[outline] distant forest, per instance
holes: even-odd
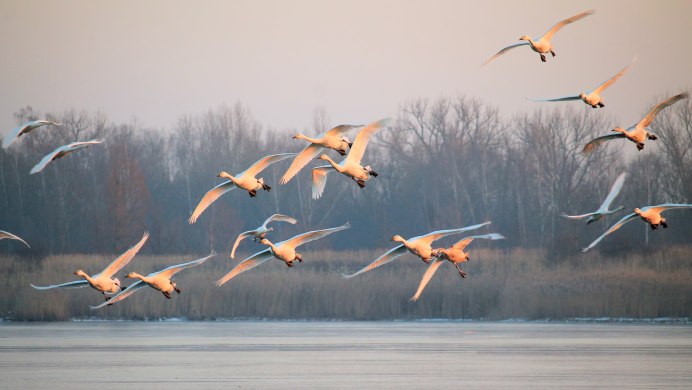
[[[371,140],[363,160],[380,174],[363,189],[339,174],[330,174],[323,198],[311,200],[311,168],[310,164],[285,186],[278,183],[291,161],[278,162],[260,174],[273,189],[250,199],[246,191],[234,190],[219,198],[192,226],[186,221],[204,193],[221,182],[218,172],[239,173],[267,154],[301,151],[306,142],[290,138],[298,132],[312,136],[339,124],[330,122],[324,111],[316,110],[311,128],[278,131],[264,127],[242,104],[181,116],[174,127],[161,130],[142,128],[136,123],[112,124],[104,114],[72,110],[60,113],[39,112],[27,106],[15,114],[17,122],[48,118],[65,124],[60,127],[44,127],[22,137],[8,149],[0,149],[0,229],[15,233],[28,241],[32,249],[2,241],[0,253],[38,260],[51,255],[78,253],[89,254],[119,254],[138,241],[145,230],[152,234],[141,253],[148,255],[206,254],[212,248],[226,258],[238,233],[257,227],[266,217],[277,212],[298,218],[298,225],[278,224],[273,236],[283,239],[305,231],[337,226],[351,220],[353,228],[308,245],[310,250],[370,250],[392,248],[391,237],[397,233],[407,238],[440,229],[455,228],[491,220],[493,225],[482,231],[503,233],[507,240],[477,244],[485,248],[542,250],[550,262],[558,262],[566,256],[591,256],[579,252],[604,230],[635,207],[671,202],[684,203],[692,200],[692,104],[687,99],[661,112],[650,128],[660,139],[648,142],[641,153],[627,140],[611,141],[586,157],[580,151],[591,138],[608,133],[616,126],[628,127],[640,118],[624,118],[628,123],[615,123],[605,110],[557,104],[506,119],[492,105],[467,97],[432,100],[416,99],[402,104],[389,125]],[[673,210],[666,213],[670,228],[651,231],[641,221],[632,222],[593,249],[607,255],[692,243],[692,210]],[[624,205],[626,210],[594,224],[564,219],[559,213],[578,214],[596,210],[620,172],[627,172],[626,184],[612,206]],[[30,169],[45,155],[64,143],[103,137],[106,141],[56,161],[39,174],[29,175]],[[237,259],[263,248],[249,240],[241,245]]]

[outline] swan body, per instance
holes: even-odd
[[[351,278],[371,270],[388,263],[402,255],[409,252],[417,256],[426,263],[429,263],[435,255],[434,251],[431,246],[432,242],[449,235],[480,228],[492,222],[488,221],[483,223],[462,228],[436,231],[420,236],[414,237],[407,240],[398,235],[392,237],[391,241],[401,242],[401,244],[391,249],[364,268],[353,274],[347,275],[342,275],[346,278]]]
[[[56,126],[61,126],[62,124],[57,122],[46,120],[36,120],[23,123],[5,136],[2,144],[3,148],[7,148],[17,139],[23,135],[28,133],[33,130],[43,126],[51,125]]]
[[[582,250],[584,253],[599,243],[603,238],[617,230],[627,223],[638,217],[648,224],[654,230],[661,226],[664,228],[668,227],[666,219],[661,216],[661,213],[669,209],[684,208],[692,208],[692,204],[660,204],[662,205],[648,206],[640,208],[635,208],[632,213],[628,214],[617,222],[588,246]]]
[[[593,151],[604,142],[612,140],[625,138],[634,143],[640,152],[644,147],[644,142],[648,139],[657,140],[657,136],[648,132],[646,129],[653,121],[659,112],[665,108],[681,100],[689,97],[689,93],[680,93],[669,98],[659,103],[648,111],[646,116],[637,123],[625,130],[621,127],[617,127],[611,130],[617,134],[610,134],[595,138],[585,145],[583,149],[583,153],[587,154]]]
[[[580,94],[555,98],[539,99],[528,98],[528,100],[539,102],[557,102],[564,101],[581,100],[586,104],[593,108],[604,107],[603,101],[601,95],[605,90],[626,73],[630,65],[628,65],[621,70],[616,74],[606,81],[590,91],[586,92],[581,92]]]
[[[296,155],[295,153],[284,153],[265,156],[256,162],[246,170],[234,176],[226,172],[221,172],[217,177],[228,179],[228,180],[216,186],[207,192],[196,207],[188,221],[190,224],[194,224],[207,207],[225,193],[237,187],[248,191],[250,197],[255,197],[259,190],[271,191],[271,187],[265,184],[262,178],[256,178],[257,175],[270,165],[274,163]]]
[[[236,276],[244,272],[254,268],[272,258],[275,258],[284,262],[288,267],[292,267],[295,260],[302,262],[302,256],[296,252],[296,248],[305,243],[313,241],[339,231],[350,228],[351,224],[350,222],[338,227],[307,232],[293,237],[287,240],[274,244],[265,238],[260,241],[263,245],[267,245],[268,248],[249,257],[241,262],[229,272],[221,278],[215,282],[215,286],[221,286]]]
[[[551,53],[554,58],[557,55],[555,54],[551,40],[554,34],[566,25],[579,20],[596,12],[591,10],[572,16],[557,23],[552,27],[542,36],[537,40],[533,40],[527,34],[518,39],[522,42],[512,44],[507,46],[488,59],[483,65],[484,66],[496,58],[510,50],[520,46],[529,46],[534,52],[539,53],[542,62],[546,62],[545,54]]]
[[[17,240],[21,242],[30,248],[29,244],[26,241],[19,237],[9,232],[0,230],[0,240],[4,239],[8,239]]]
[[[348,149],[352,144],[348,138],[343,133],[353,128],[361,126],[347,125],[340,125],[313,138],[300,134],[293,136],[294,139],[300,139],[310,142],[301,152],[299,152],[279,182],[282,184],[286,184],[304,167],[312,160],[316,158],[325,148],[332,149],[338,152],[342,156],[346,155]]]
[[[297,224],[297,219],[285,215],[279,214],[274,214],[266,219],[258,228],[241,233],[237,238],[232,248],[230,257],[234,259],[234,254],[236,249],[241,241],[248,237],[253,237],[254,241],[258,241],[265,238],[268,232],[273,230],[273,228],[267,226],[270,222],[277,221],[287,222],[291,224]]]
[[[206,257],[188,262],[171,266],[159,271],[151,273],[146,276],[141,275],[135,272],[130,272],[126,277],[138,280],[116,295],[109,300],[97,306],[90,306],[91,309],[98,309],[107,305],[111,305],[115,303],[123,300],[142,288],[148,286],[162,292],[167,299],[171,299],[171,293],[175,291],[179,295],[181,292],[176,283],[171,281],[171,278],[182,270],[200,265],[216,255],[213,251]]]
[[[504,239],[505,237],[498,233],[489,233],[491,234],[471,236],[464,238],[448,248],[439,248],[434,251],[435,259],[430,265],[424,274],[418,288],[411,301],[417,301],[426,286],[441,264],[445,261],[451,262],[455,267],[462,278],[466,278],[466,273],[460,268],[459,264],[469,261],[469,253],[463,250],[475,239],[486,239],[493,240]]]
[[[357,135],[347,156],[339,164],[323,153],[319,159],[329,162],[329,165],[317,167],[312,170],[312,198],[317,199],[321,197],[325,187],[327,175],[332,171],[336,171],[356,181],[360,188],[365,187],[365,183],[371,176],[376,177],[378,174],[369,166],[362,166],[361,161],[366,147],[372,135],[378,131],[387,124],[388,120],[384,119],[373,123],[363,128]]]
[[[94,140],[79,142],[75,142],[65,145],[59,147],[52,152],[47,155],[36,165],[31,169],[30,174],[34,174],[41,171],[51,162],[72,153],[77,150],[96,144],[101,144],[104,140],[102,139],[98,139]]]
[[[148,239],[149,234],[145,232],[141,240],[109,264],[104,270],[97,274],[91,276],[81,269],[74,272],[74,274],[84,279],[55,285],[43,286],[30,285],[37,290],[45,290],[57,288],[79,288],[89,286],[101,292],[108,301],[106,294],[114,294],[120,292],[123,288],[119,279],[112,277],[132,260]]]
[[[606,216],[614,213],[625,208],[624,206],[620,206],[613,210],[609,210],[610,205],[614,199],[619,193],[623,185],[626,174],[624,172],[620,174],[612,185],[607,196],[599,208],[594,212],[578,215],[571,216],[564,213],[560,214],[564,217],[571,219],[582,219],[587,218],[587,224],[603,219]]]

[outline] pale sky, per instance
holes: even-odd
[[[196,114],[238,101],[245,104],[261,124],[277,129],[308,129],[315,109],[323,106],[333,123],[364,123],[396,114],[400,104],[413,98],[470,96],[498,106],[506,117],[542,106],[524,97],[558,97],[592,89],[639,56],[636,65],[604,94],[605,110],[627,127],[637,121],[656,99],[692,88],[692,1],[382,1],[378,0],[354,1],[106,1],[84,0],[65,1],[5,0],[0,1],[0,135],[16,127],[12,113],[27,104],[42,112],[60,112],[72,108],[104,112],[112,122],[130,122],[134,117],[144,127],[171,129],[181,114]],[[541,64],[538,54],[525,47],[513,50],[482,69],[481,65],[488,57],[525,34],[538,38],[557,21],[592,8],[597,13],[563,28],[552,38],[557,56]],[[557,103],[592,110],[581,102]]]

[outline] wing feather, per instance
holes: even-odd
[[[530,45],[530,43],[526,41],[521,41],[507,46],[502,49],[492,56],[481,65],[481,66],[485,66],[486,65],[498,57],[504,54],[508,51],[516,47]]]
[[[149,232],[144,232],[142,239],[138,243],[122,254],[117,258],[102,271],[99,275],[108,277],[109,279],[115,274],[119,271],[131,261],[146,242],[149,236]]]
[[[31,283],[31,287],[38,290],[45,290],[57,288],[80,288],[85,287],[89,285],[88,281],[82,279],[82,280],[73,281],[55,285],[41,286],[37,286]]]
[[[50,162],[56,159],[59,154],[65,155],[94,144],[98,144],[103,142],[103,139],[94,140],[79,142],[74,142],[67,145],[64,145],[57,148],[54,151],[43,157],[43,159],[31,169],[30,174],[34,174],[39,172],[43,170]]]
[[[383,119],[372,123],[360,130],[356,137],[348,154],[346,160],[351,163],[360,164],[362,158],[370,138],[383,127],[386,126],[389,121],[388,119]]]
[[[321,197],[326,186],[326,179],[329,172],[336,170],[330,165],[313,168],[312,173],[312,198],[317,199]]]
[[[611,204],[615,198],[620,192],[625,180],[626,173],[624,172],[620,174],[612,185],[608,194],[599,209],[603,211],[608,210]]]
[[[230,256],[232,258],[234,258],[234,254],[236,249],[241,241],[248,237],[252,236],[255,232],[254,230],[252,231],[247,231],[240,234],[237,238],[232,248],[232,250]]]
[[[557,23],[540,38],[542,39],[551,40],[552,36],[563,27],[568,24],[572,23],[592,14],[596,12],[593,10],[589,10],[573,16],[563,20]]]
[[[579,100],[581,99],[579,95],[572,95],[570,96],[566,96],[554,98],[533,98],[527,97],[527,101],[528,100],[536,102],[551,102],[568,101]]]
[[[643,128],[648,127],[660,111],[673,104],[680,100],[688,98],[689,94],[685,92],[685,93],[678,94],[663,101],[659,103],[650,110],[644,118],[640,121],[638,125]]]
[[[120,292],[109,299],[96,306],[90,306],[90,309],[95,310],[103,307],[108,306],[123,300],[142,288],[148,285],[141,280],[137,280],[137,281],[130,285],[124,290],[120,291]]]
[[[585,145],[582,151],[583,154],[588,154],[592,152],[599,146],[605,142],[616,139],[625,138],[625,134],[621,133],[617,133],[613,134],[609,134],[604,136],[597,137],[592,140]]]
[[[269,248],[259,252],[244,260],[235,267],[229,272],[220,279],[215,282],[215,286],[220,286],[224,284],[236,276],[242,273],[252,269],[272,258],[273,256]]]
[[[655,212],[660,213],[667,210],[679,208],[692,208],[692,204],[680,204],[666,203],[668,204],[663,204],[655,206],[650,206],[642,208],[643,211],[651,210],[655,210]]]
[[[29,244],[21,238],[9,232],[0,230],[0,240],[5,238],[10,239],[17,240],[23,243],[28,247],[30,248]]]
[[[286,222],[292,224],[296,224],[298,221],[294,218],[286,215],[280,214],[276,213],[278,214],[273,214],[273,215],[266,219],[262,225],[264,228],[269,223],[273,221],[284,222]]]
[[[498,233],[490,233],[488,234],[471,236],[464,238],[453,245],[452,247],[458,250],[463,250],[475,239],[483,239],[494,240],[505,239],[505,237]]]
[[[627,215],[617,222],[612,226],[604,233],[595,240],[588,246],[582,249],[582,253],[587,251],[596,245],[604,238],[611,233],[619,229],[626,223],[638,217],[637,213],[632,213]]]
[[[285,184],[289,182],[294,176],[312,160],[316,158],[324,148],[320,145],[310,143],[299,153],[297,155],[281,179],[279,184]]]
[[[208,256],[195,260],[188,262],[175,265],[168,267],[160,271],[153,273],[148,276],[155,276],[155,275],[163,277],[170,279],[176,274],[184,269],[194,267],[200,265],[216,255],[216,254],[213,250]]]
[[[352,223],[348,222],[343,225],[337,227],[313,231],[307,232],[296,236],[280,243],[275,246],[287,245],[295,249],[296,248],[301,245],[324,237],[333,233],[350,228]]]
[[[349,275],[341,275],[345,278],[351,278],[363,273],[367,272],[378,267],[388,263],[395,259],[404,254],[408,251],[406,247],[402,244],[401,244],[391,249],[367,266],[353,274]]]
[[[428,267],[421,280],[417,290],[413,297],[409,300],[414,301],[414,302],[418,300],[422,292],[439,267],[445,260],[440,259],[438,258],[433,261]]]
[[[237,176],[241,176],[248,175],[254,177],[270,165],[274,163],[296,155],[296,153],[281,153],[279,154],[269,155],[264,157],[256,162],[245,171]]]
[[[420,236],[411,238],[409,241],[420,241],[425,243],[428,245],[437,240],[448,235],[453,234],[460,233],[465,231],[474,230],[486,225],[491,224],[490,220],[480,224],[478,224],[456,229],[442,230],[436,231]]]
[[[207,207],[221,196],[232,189],[237,187],[233,182],[229,180],[218,185],[207,192],[196,207],[188,221],[191,224],[195,223],[199,216],[204,212]]]
[[[592,93],[594,92],[599,95],[606,89],[616,82],[620,77],[626,73],[630,65],[627,65],[621,70],[616,74],[593,90],[588,92],[587,95]]]

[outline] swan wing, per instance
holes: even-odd
[[[270,155],[264,157],[256,162],[245,171],[237,176],[241,176],[248,175],[254,177],[270,165],[274,163],[291,157],[296,155],[296,153],[282,153],[278,154]]]
[[[491,223],[490,221],[486,221],[486,222],[479,224],[461,228],[456,229],[442,230],[432,232],[425,235],[420,236],[411,238],[410,241],[419,241],[427,244],[428,245],[437,240],[448,235],[464,232],[465,231],[474,230]]]
[[[341,275],[345,278],[351,278],[363,273],[367,272],[378,267],[388,263],[400,256],[408,252],[407,248],[402,244],[401,244],[391,249],[367,266],[353,274],[349,275]]]
[[[490,233],[488,234],[471,236],[464,238],[453,245],[452,247],[458,250],[463,250],[475,239],[483,239],[494,240],[505,239],[505,237],[498,233]]]
[[[265,262],[273,257],[270,248],[268,248],[260,252],[259,252],[244,260],[235,267],[229,272],[220,279],[215,282],[215,286],[220,286],[224,284],[239,274],[252,269]]]
[[[360,130],[356,137],[348,154],[345,160],[351,163],[360,164],[363,155],[370,138],[378,131],[388,123],[389,119],[383,119],[372,123]]]
[[[438,258],[433,261],[428,267],[421,280],[417,290],[413,297],[409,300],[414,301],[417,301],[430,280],[440,266],[445,260],[440,259]]]
[[[593,10],[589,10],[573,16],[563,20],[557,23],[540,38],[550,41],[553,35],[563,27],[568,24],[572,23],[592,14],[596,12]]]
[[[17,240],[25,244],[26,246],[30,248],[29,244],[21,238],[9,232],[0,230],[0,240],[3,239],[10,239]]]
[[[317,199],[321,197],[326,185],[326,181],[328,173],[336,169],[330,165],[313,168],[312,173],[312,198]]]
[[[242,233],[239,235],[234,243],[230,256],[232,258],[234,258],[234,254],[236,249],[241,241],[248,237],[252,236],[255,232],[254,230],[250,230],[252,231],[247,231]]]
[[[314,160],[320,153],[324,149],[321,145],[310,143],[299,153],[297,155],[285,173],[280,180],[280,184],[286,184],[303,168],[312,160]]]
[[[2,146],[5,148],[9,147],[20,135],[27,133],[39,127],[47,125],[63,125],[59,123],[46,120],[36,120],[34,121],[29,121],[22,124],[9,133],[7,133],[3,140]]]
[[[146,242],[149,236],[149,232],[145,232],[142,238],[138,243],[122,254],[117,258],[102,271],[99,275],[108,277],[109,279],[115,274],[119,271],[131,261]]]
[[[285,222],[292,224],[296,224],[298,222],[295,218],[281,214],[276,213],[278,214],[274,214],[265,220],[261,226],[266,228],[266,225],[272,221]]]
[[[221,196],[232,189],[237,187],[233,182],[229,180],[218,185],[207,192],[196,207],[188,221],[191,224],[195,223],[198,218],[204,211],[207,207]]]
[[[338,137],[343,135],[343,133],[348,131],[356,127],[361,127],[358,125],[353,125],[343,124],[345,125],[340,125],[333,128],[324,133],[324,136],[333,137]]]
[[[75,151],[90,146],[90,145],[102,143],[104,141],[101,139],[99,140],[94,140],[79,142],[74,142],[67,145],[64,145],[57,148],[52,152],[47,155],[36,165],[31,169],[30,174],[34,174],[39,172],[43,170],[49,163],[57,158],[62,157]]]
[[[660,213],[666,210],[680,208],[692,208],[692,204],[675,204],[670,203],[666,204],[660,204],[662,205],[644,207],[643,206],[642,211],[653,210],[658,213]]]
[[[603,91],[609,87],[614,83],[623,75],[626,73],[630,65],[627,65],[621,70],[616,74],[606,81],[591,91],[588,92],[587,95],[592,93],[594,92],[598,95],[600,95]]]
[[[83,279],[81,280],[73,281],[55,285],[41,286],[37,286],[31,283],[31,287],[38,290],[45,290],[57,288],[80,288],[85,287],[89,285],[88,281],[87,281]]]
[[[568,101],[579,100],[581,99],[579,95],[569,95],[571,96],[566,96],[554,98],[533,98],[527,97],[527,101],[528,100],[536,102],[551,102]]]
[[[116,303],[125,299],[137,291],[148,285],[141,280],[137,280],[126,288],[126,289],[121,291],[109,299],[96,306],[90,306],[90,309],[94,310]]]
[[[330,234],[343,230],[347,229],[351,227],[351,223],[349,221],[343,225],[337,227],[319,230],[312,231],[298,235],[292,238],[278,244],[276,246],[287,245],[295,249],[296,248],[301,245],[324,237]]]
[[[593,216],[600,213],[595,212],[578,215],[568,215],[564,212],[560,214],[560,215],[565,218],[577,220],[583,219],[588,217]]]
[[[669,106],[675,103],[680,100],[688,98],[689,94],[685,92],[685,93],[678,94],[663,101],[659,103],[650,110],[644,118],[640,121],[638,125],[643,128],[648,127],[660,111]]]
[[[505,47],[499,51],[494,55],[484,62],[481,66],[485,66],[486,65],[498,57],[504,54],[508,51],[516,47],[530,45],[530,43],[526,41],[519,41],[521,42],[514,43]]]
[[[615,198],[620,192],[625,180],[626,174],[627,173],[623,172],[617,178],[610,188],[610,191],[605,199],[601,205],[598,211],[607,211]]]
[[[216,255],[216,254],[213,250],[208,256],[195,260],[188,262],[175,265],[168,267],[160,271],[153,273],[149,275],[150,277],[154,276],[158,276],[170,279],[176,274],[184,269],[194,267],[200,265]]]
[[[632,213],[627,215],[620,220],[612,226],[604,233],[595,240],[588,246],[582,249],[582,253],[587,251],[596,245],[604,238],[611,233],[619,229],[625,224],[633,219],[637,218],[637,213]]]
[[[588,154],[592,152],[599,146],[605,142],[616,139],[626,138],[625,134],[621,133],[616,133],[614,134],[610,134],[594,138],[589,142],[585,145],[582,151],[583,154]]]

